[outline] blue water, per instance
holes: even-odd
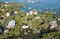
[[[60,0],[33,0],[31,1],[35,1],[35,3],[29,3],[28,0],[2,0],[0,1],[7,2],[5,1],[10,2],[21,2],[25,4],[26,4],[25,8],[21,8],[24,9],[22,10],[29,11],[28,7],[32,7],[30,8],[38,10],[46,11],[46,8],[48,8],[47,11],[52,11],[59,12],[60,10],[60,3],[59,5],[60,1]],[[36,1],[37,1],[38,2],[36,2]],[[52,10],[52,8],[53,8],[53,9]]]

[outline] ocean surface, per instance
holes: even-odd
[[[20,8],[26,11],[28,11],[32,9],[35,9],[39,11],[49,11],[60,12],[60,0],[0,0],[0,1],[5,2],[20,2],[26,4],[26,6],[22,8]]]

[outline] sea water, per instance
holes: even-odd
[[[44,11],[49,11],[60,12],[60,3],[59,5],[60,1],[60,0],[0,0],[3,2],[20,2],[26,4],[26,6],[20,9],[27,11],[31,10],[32,8],[32,10],[35,9],[39,11],[39,10]],[[29,3],[29,1],[30,1],[30,2]]]

